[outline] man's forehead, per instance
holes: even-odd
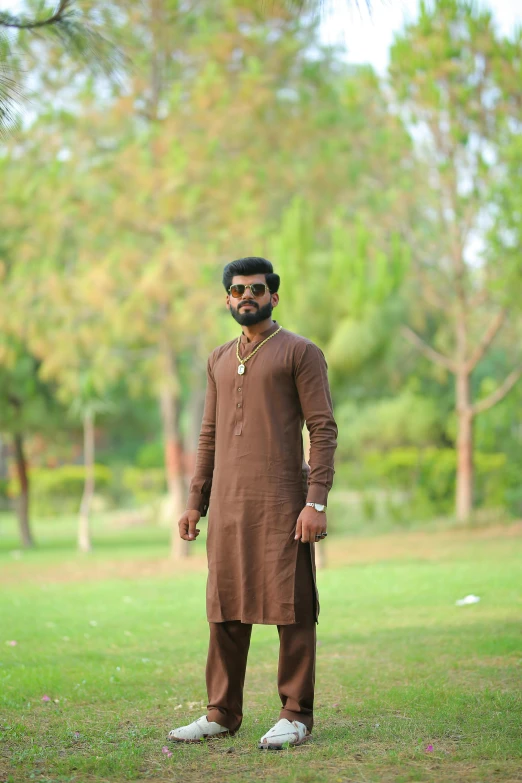
[[[261,273],[250,275],[234,275],[232,279],[232,284],[245,284],[258,282],[265,283],[266,281],[265,275]]]

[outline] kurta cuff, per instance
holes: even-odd
[[[308,486],[307,498],[307,502],[313,502],[327,506],[328,489],[325,485],[314,483]]]
[[[206,516],[209,505],[209,500],[208,496],[201,493],[193,492],[188,497],[186,505],[186,510],[195,510],[199,512],[203,517]]]

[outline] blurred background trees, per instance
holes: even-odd
[[[22,544],[31,545],[39,518],[80,510],[80,547],[90,549],[89,515],[123,508],[152,524],[173,525],[172,553],[187,554],[174,533],[193,467],[204,397],[206,356],[214,346],[236,336],[238,328],[224,308],[223,264],[242,255],[268,255],[282,277],[277,322],[318,342],[327,356],[340,436],[331,518],[337,530],[383,523],[407,525],[440,516],[468,520],[474,512],[517,515],[522,512],[521,465],[520,234],[521,201],[517,181],[522,167],[519,35],[506,39],[497,33],[491,15],[459,0],[439,0],[396,37],[387,80],[367,67],[349,66],[339,51],[320,42],[318,15],[287,2],[150,0],[146,4],[79,2],[77,23],[97,30],[118,54],[118,67],[92,68],[59,38],[42,38],[12,28],[8,45],[23,56],[30,110],[5,133],[0,150],[0,433],[0,496],[3,509],[18,508]]]

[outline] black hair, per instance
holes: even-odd
[[[234,275],[241,275],[246,276],[256,274],[265,274],[265,280],[271,294],[278,291],[280,283],[280,276],[273,272],[273,264],[268,260],[261,257],[244,257],[236,260],[227,264],[224,268],[222,282],[227,292],[230,287]]]

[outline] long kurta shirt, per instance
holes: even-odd
[[[195,468],[186,508],[208,516],[207,546],[208,572],[206,600],[208,622],[238,621],[245,623],[286,625],[295,623],[295,591],[300,589],[295,578],[298,547],[309,546],[315,585],[314,544],[295,540],[296,521],[307,501],[325,504],[333,482],[337,432],[327,374],[327,364],[322,350],[308,339],[282,328],[247,361],[245,373],[239,376],[236,352],[237,338],[214,349],[208,358],[206,395]],[[271,327],[250,340],[243,332],[240,338],[239,354],[243,360],[267,337],[280,329],[275,320]],[[310,435],[309,465],[305,462],[302,432],[305,421]],[[316,587],[315,618],[317,622],[319,605]]]

